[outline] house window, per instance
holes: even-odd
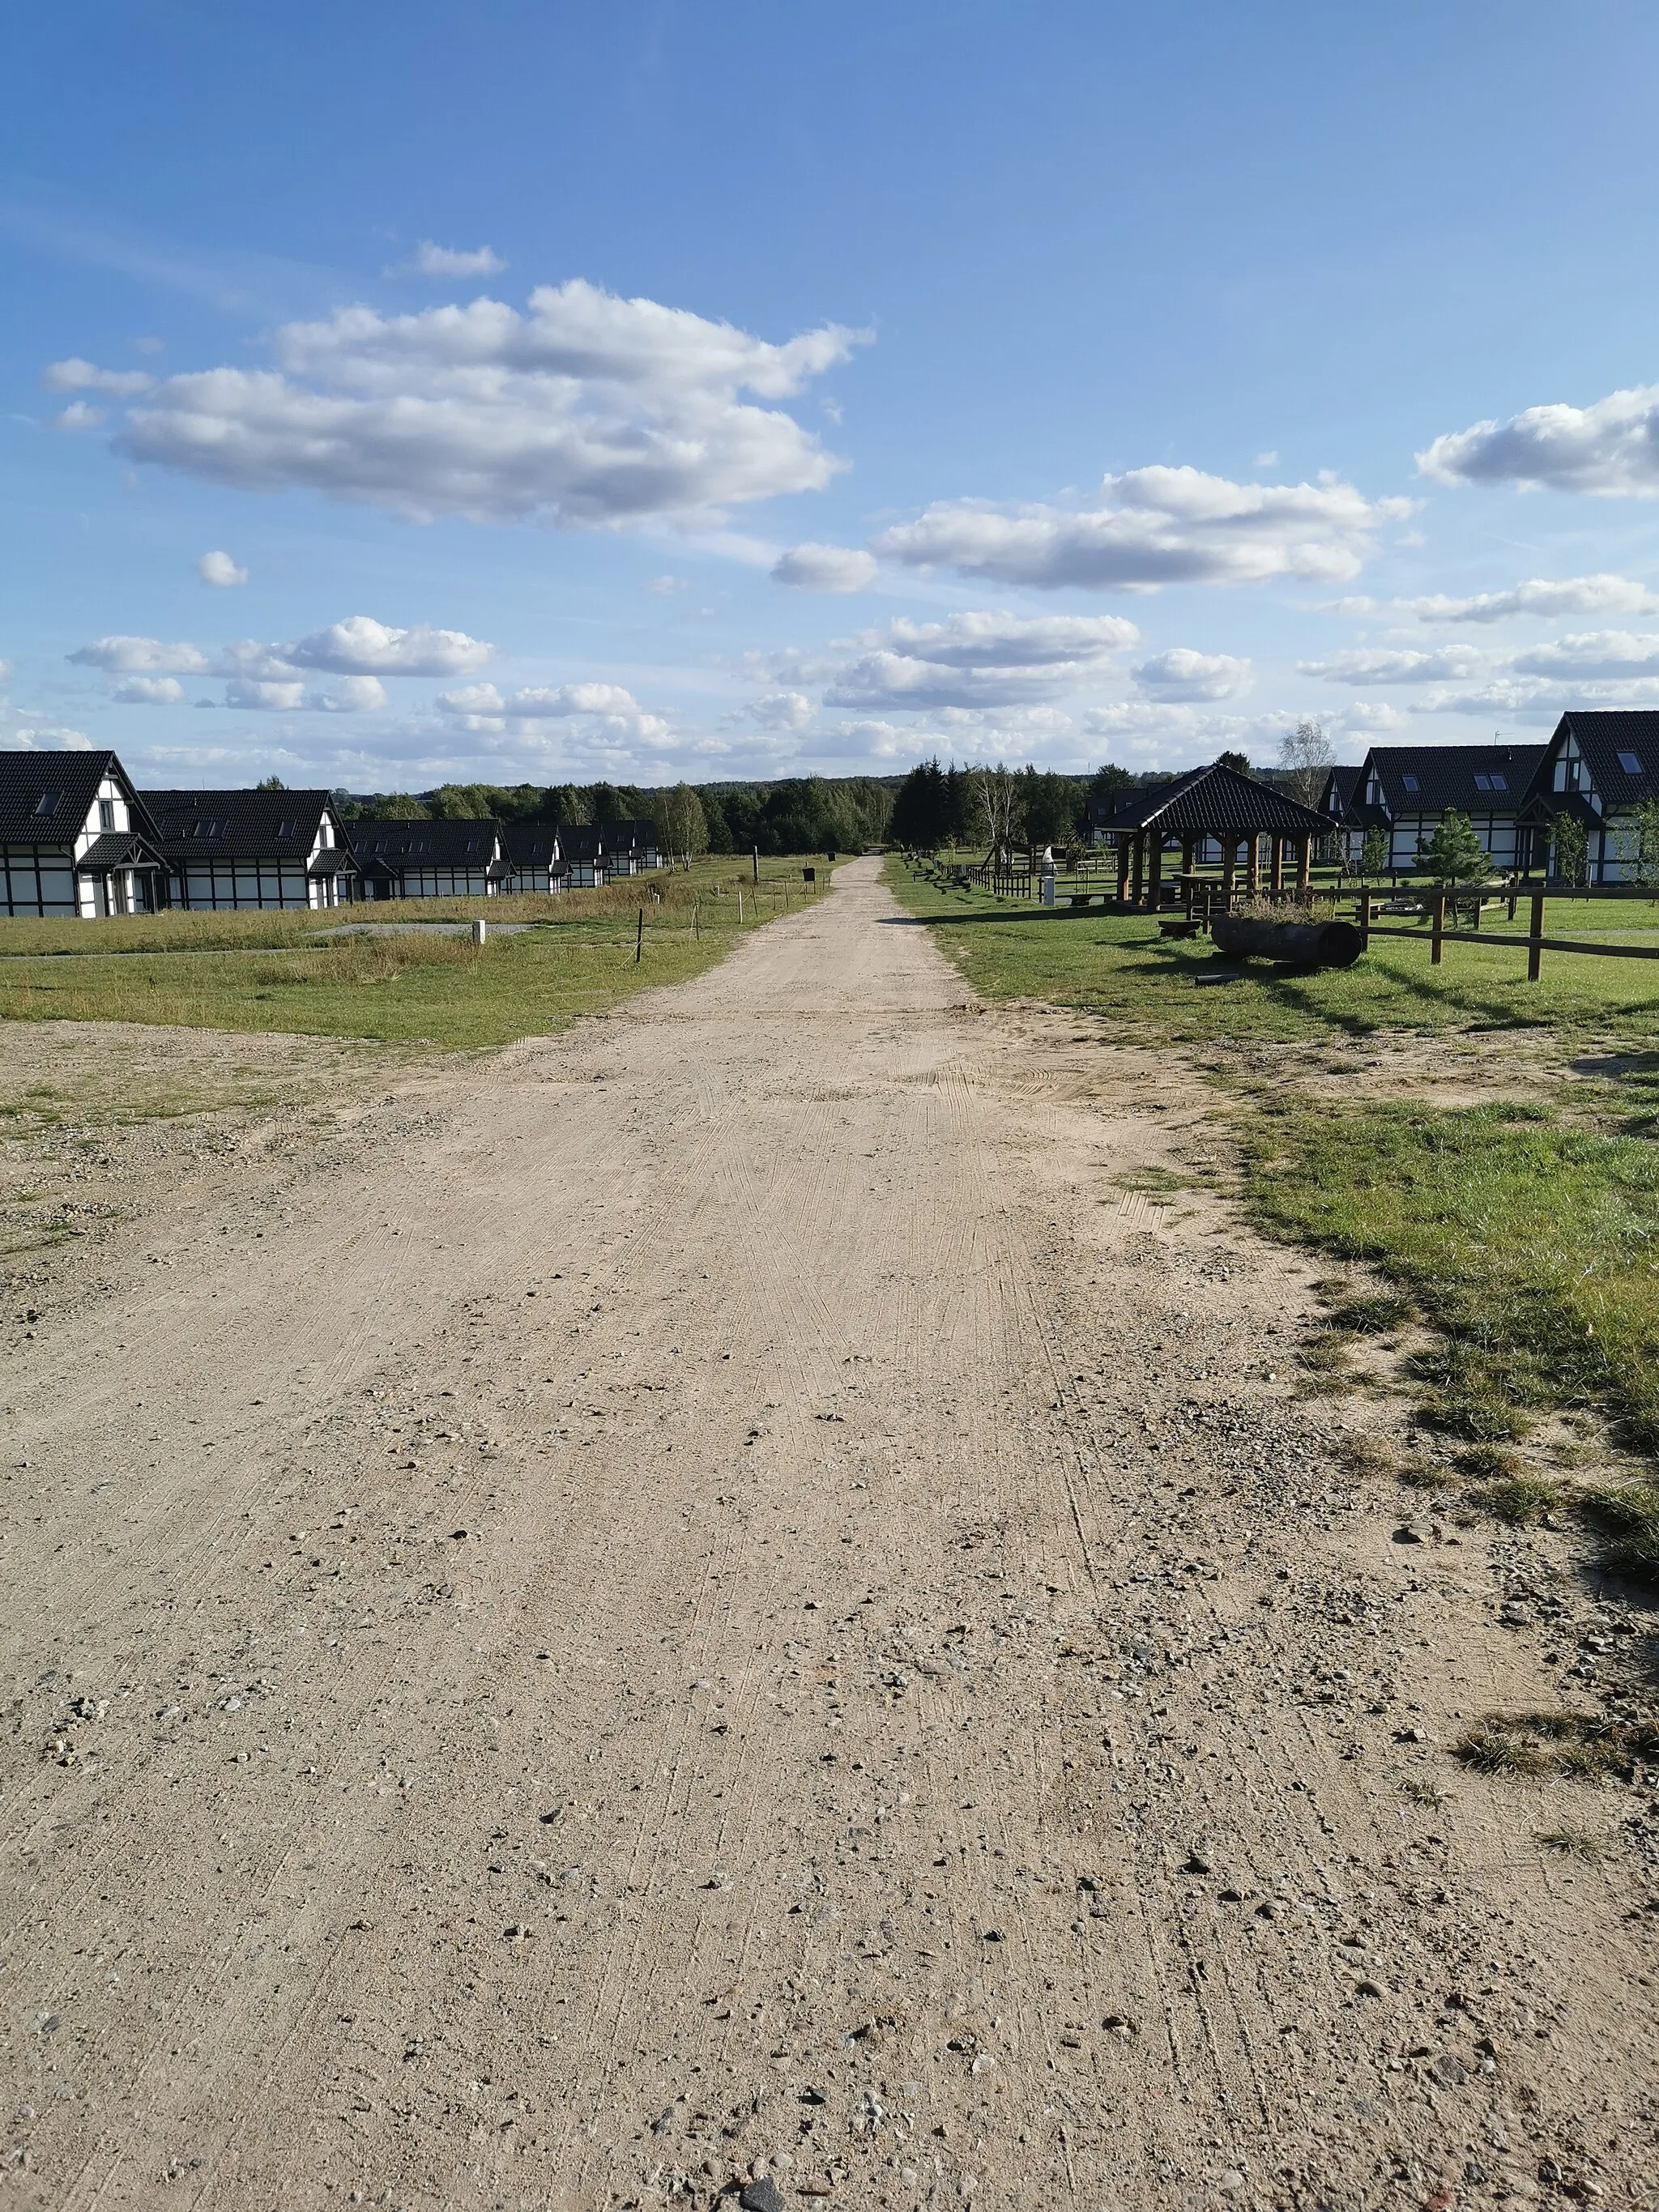
[[[37,817],[46,817],[56,813],[61,802],[62,793],[58,792],[49,792],[42,794],[37,802],[34,812]]]
[[[1617,756],[1620,767],[1626,775],[1639,775],[1644,773],[1642,761],[1638,756],[1630,750],[1620,750]]]
[[[1401,779],[1402,787],[1408,793],[1414,795],[1419,792],[1419,781],[1416,776],[1410,775],[1404,775]]]
[[[198,820],[193,823],[192,836],[200,839],[210,839],[218,837],[222,832],[222,823],[216,820]]]
[[[295,833],[296,824],[295,819],[287,819],[278,822],[277,835],[279,838],[292,838]]]
[[[1504,792],[1507,790],[1506,778],[1501,774],[1476,773],[1474,776],[1474,781],[1476,790],[1481,792]]]
[[[116,828],[114,803],[112,799],[101,799],[98,802],[99,824],[101,831],[112,831]]]

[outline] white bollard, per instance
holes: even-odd
[[[471,927],[472,942],[477,946],[482,946],[486,943],[488,924],[484,919],[479,918],[473,921]]]

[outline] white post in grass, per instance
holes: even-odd
[[[471,926],[471,933],[472,941],[475,946],[482,946],[486,943],[488,924],[485,919],[479,918],[474,920]]]

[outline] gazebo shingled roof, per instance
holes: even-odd
[[[1328,818],[1271,787],[1217,763],[1191,770],[1168,783],[1127,795],[1121,803],[1097,822],[1097,828],[1108,833],[1156,831],[1166,836],[1247,836],[1269,833],[1283,837],[1325,836],[1332,829]]]

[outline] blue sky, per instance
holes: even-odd
[[[1318,716],[1347,758],[1371,742],[1536,737],[1566,705],[1659,705],[1659,158],[1650,118],[1659,15],[1640,5],[1083,5],[623,0],[592,6],[62,3],[10,17],[0,227],[5,287],[0,744],[112,744],[145,781],[313,781],[390,789],[455,776],[545,781],[891,770],[922,756],[1177,766],[1236,744],[1266,762],[1299,716]]]

